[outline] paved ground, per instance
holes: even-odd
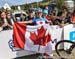
[[[14,58],[17,59],[38,59],[36,58],[40,55],[38,54],[33,54],[35,55],[25,56],[18,58]],[[68,55],[69,58],[67,59],[75,59],[75,50],[74,48],[73,53],[72,55]],[[55,51],[53,52],[54,56],[53,59],[60,59],[57,55]],[[63,55],[66,55],[64,54],[66,53],[62,52]]]

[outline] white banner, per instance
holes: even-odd
[[[64,40],[66,40],[75,41],[75,25],[71,24],[64,27]],[[68,46],[66,43],[64,46],[65,50]]]
[[[0,32],[0,59],[11,59],[17,57],[25,56],[26,55],[35,54],[37,52],[28,51],[24,50],[18,51],[12,51],[10,48],[10,47],[13,48],[11,46],[9,47],[9,41],[12,40],[13,31],[11,30],[8,30]],[[62,28],[60,28],[57,26],[51,26],[49,30],[50,30],[52,38],[52,49],[55,50],[55,46],[56,42],[59,42],[57,41],[61,40],[62,32]]]
[[[56,26],[51,26],[50,28],[52,40],[51,43],[52,41],[52,50],[55,50],[55,46],[58,41],[63,40],[62,35],[62,28],[58,27],[60,26],[54,25]],[[62,47],[62,46],[58,48],[60,49],[64,47]]]
[[[4,31],[0,32],[0,59],[10,59],[16,57],[16,52],[12,52],[10,48],[9,47],[8,42],[12,37],[12,31]]]
[[[26,56],[24,55],[34,54],[36,52],[22,50],[20,51],[12,51],[9,46],[9,41],[12,40],[12,32],[14,31],[10,30],[7,30],[0,32],[0,59],[11,59],[17,57]]]

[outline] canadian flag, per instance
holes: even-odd
[[[14,24],[13,37],[14,48],[17,48],[31,51],[35,51],[39,53],[47,53],[49,55],[53,54],[52,53],[52,49],[51,40],[51,36],[49,30],[48,31],[49,25],[48,24],[42,25],[29,26],[23,23],[21,23],[15,22]]]

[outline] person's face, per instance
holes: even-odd
[[[30,17],[34,17],[34,14],[32,13],[29,14]]]
[[[1,18],[5,19],[6,17],[6,13],[4,12],[1,13]]]
[[[63,12],[66,12],[68,10],[64,9]]]
[[[48,9],[48,6],[45,6],[45,9]]]
[[[7,14],[7,18],[10,19],[11,17],[11,15],[9,14]]]
[[[38,17],[42,17],[42,12],[38,12]]]

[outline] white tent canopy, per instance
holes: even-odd
[[[5,4],[3,7],[4,9],[8,8],[10,11],[11,7],[6,3]]]
[[[68,7],[74,7],[74,1],[70,0],[66,0],[68,1],[64,1],[66,2]]]
[[[6,5],[6,3],[10,6],[20,5],[24,4],[28,4],[29,3],[42,1],[43,0],[0,0],[0,8],[4,6],[5,3]]]

